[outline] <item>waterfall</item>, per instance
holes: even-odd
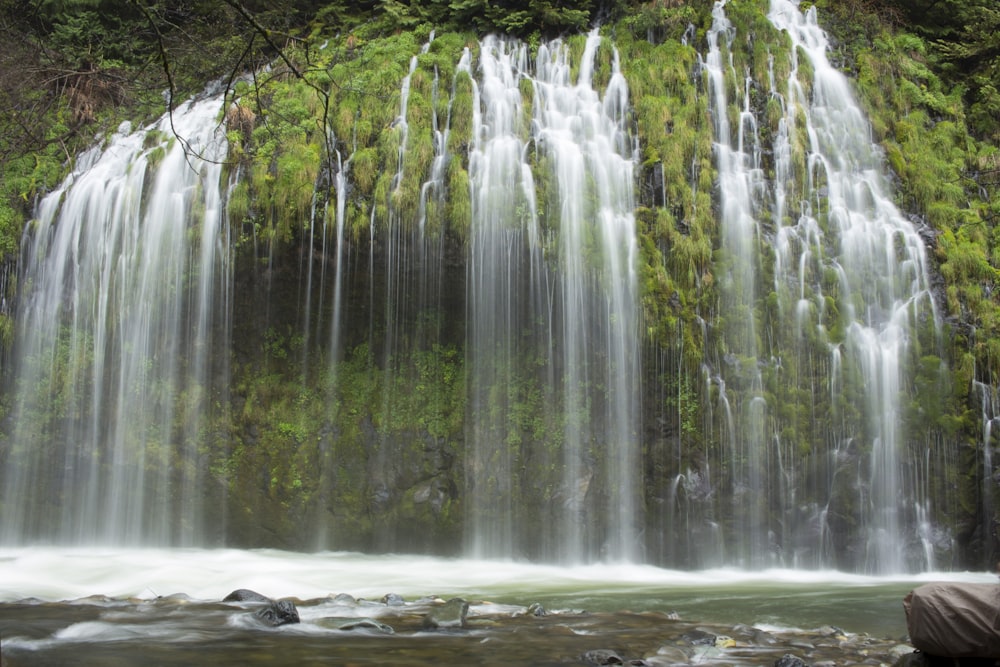
[[[778,185],[775,196],[775,290],[788,290],[797,306],[788,327],[802,337],[816,337],[829,351],[831,402],[857,411],[858,416],[834,425],[830,444],[836,451],[855,446],[868,457],[857,465],[856,501],[865,551],[863,569],[873,572],[901,571],[913,566],[902,546],[912,542],[918,529],[905,516],[911,506],[925,502],[913,484],[907,484],[901,471],[909,455],[903,437],[903,401],[920,321],[927,320],[940,327],[930,290],[924,244],[916,229],[894,206],[881,155],[871,137],[870,128],[845,76],[829,63],[827,37],[817,24],[815,7],[803,14],[791,0],[771,0],[769,20],[791,39],[791,65],[776,156]],[[799,176],[798,191],[789,187],[795,151],[803,151],[806,173]],[[812,72],[811,80],[801,80],[799,54],[805,55]],[[850,406],[850,396],[858,396],[862,405]],[[793,137],[802,137],[801,145],[791,146]]]
[[[883,160],[847,79],[828,62],[826,34],[790,0],[772,0],[769,19],[742,36],[717,1],[699,65],[686,86],[648,105],[692,104],[705,130],[673,127],[680,114],[634,112],[617,48],[598,33],[530,45],[494,35],[471,47],[456,34],[391,50],[396,73],[373,84],[387,103],[369,118],[355,91],[335,91],[344,113],[322,130],[326,161],[309,211],[283,225],[289,232],[246,259],[266,290],[234,293],[234,243],[226,222],[219,97],[192,102],[141,132],[125,126],[103,146],[84,153],[62,186],[40,202],[23,241],[17,303],[0,303],[0,312],[17,314],[9,440],[1,442],[0,540],[189,545],[229,539],[303,548],[454,552],[485,558],[527,558],[557,562],[644,561],[683,567],[833,567],[881,573],[933,567],[951,538],[939,525],[949,481],[933,479],[953,450],[940,429],[922,441],[910,422],[919,380],[944,383],[939,318],[931,295],[924,241],[893,203]],[[994,390],[977,385],[983,401],[982,532],[994,508],[992,430],[1000,410]],[[651,272],[669,267],[696,225],[704,225],[690,287]],[[686,188],[704,219],[691,220],[664,168],[675,158],[691,165]],[[691,143],[692,155],[655,146],[640,154],[636,127],[660,123],[664,142]],[[645,210],[636,203],[637,169],[652,187]],[[274,223],[248,205],[245,229]],[[246,305],[247,323],[233,330],[230,313]]]
[[[725,345],[723,358],[708,357],[704,395],[716,406],[711,435],[718,445],[710,488],[724,490],[732,505],[721,509],[727,525],[724,545],[697,549],[695,560],[704,564],[733,563],[745,566],[842,566],[844,552],[858,554],[851,566],[877,573],[929,567],[929,467],[926,451],[905,440],[904,412],[911,370],[918,357],[920,328],[932,328],[931,345],[940,340],[940,326],[930,290],[924,244],[914,226],[894,207],[881,156],[847,79],[828,62],[826,34],[818,27],[814,8],[804,15],[792,1],[772,0],[769,18],[773,27],[791,41],[787,62],[776,63],[774,52],[767,55],[768,81],[754,81],[752,63],[734,65],[737,35],[721,1],[715,3],[702,68],[713,120],[720,247],[715,266],[720,308],[710,323]],[[776,80],[775,70],[789,72],[784,81]],[[830,414],[830,422],[817,421],[816,414]]]
[[[588,37],[575,84],[570,77],[569,49],[559,40],[539,46],[534,75],[530,74],[526,45],[490,37],[480,47],[481,80],[474,89],[474,143],[470,157],[473,220],[468,271],[470,394],[468,487],[474,553],[511,556],[540,546],[528,544],[539,537],[525,531],[538,517],[520,516],[514,507],[525,507],[519,499],[540,481],[524,477],[525,466],[554,486],[531,511],[542,512],[547,530],[540,547],[546,556],[565,561],[596,558],[631,558],[637,556],[638,460],[637,442],[638,398],[636,247],[632,202],[634,151],[627,132],[627,88],[614,52],[611,73],[603,99],[593,87],[593,71],[601,40],[596,31]],[[544,423],[527,424],[520,421],[529,406],[543,406]],[[521,91],[526,84],[532,91],[530,117]]]
[[[764,207],[764,181],[757,125],[750,106],[750,76],[735,71],[731,56],[726,60],[719,39],[726,39],[726,54],[736,33],[724,13],[724,2],[716,2],[713,11],[713,24],[707,35],[709,50],[702,66],[709,82],[716,140],[714,147],[718,176],[722,258],[720,312],[730,355],[729,364],[739,367],[739,384],[744,387],[742,404],[738,408],[741,428],[726,428],[727,449],[732,473],[732,520],[741,535],[738,544],[733,544],[729,556],[746,565],[762,565],[767,543],[764,482],[766,471],[764,426],[767,412],[758,365],[757,326],[754,310],[758,298],[757,279],[761,252],[758,220]],[[738,112],[735,136],[729,120],[730,108],[727,92],[727,76],[744,83],[743,106]],[[724,384],[720,390],[720,401],[727,401]],[[726,403],[725,411],[733,408]]]
[[[990,551],[988,536],[992,533],[995,523],[996,501],[996,476],[994,470],[995,439],[994,428],[1000,421],[1000,392],[997,387],[974,381],[973,386],[974,393],[979,393],[981,400],[981,434],[982,440],[981,447],[982,457],[980,461],[982,518],[979,528],[983,537],[983,542],[987,551],[985,555],[988,563],[995,561],[997,554]]]
[[[222,99],[215,97],[187,104],[161,119],[154,128],[132,132],[125,123],[104,147],[95,147],[78,158],[76,168],[60,187],[44,199],[21,252],[25,285],[18,315],[15,425],[3,482],[3,538],[7,541],[47,540],[131,544],[202,544],[208,535],[203,513],[208,462],[202,446],[212,404],[228,386],[226,361],[212,355],[228,345],[228,302],[231,290],[229,234],[223,208],[221,173],[226,144],[217,119]]]
[[[513,451],[521,438],[510,418],[521,386],[532,379],[518,377],[518,358],[531,350],[522,350],[520,327],[531,324],[533,312],[548,313],[548,298],[535,203],[535,191],[529,165],[522,164],[527,127],[519,81],[528,64],[524,46],[489,36],[480,46],[480,81],[473,80],[473,142],[469,158],[472,218],[468,279],[468,337],[470,374],[469,425],[466,430],[470,448],[466,464],[470,550],[478,556],[516,554],[515,526],[527,519],[516,514],[517,481]],[[536,328],[539,346],[551,339],[549,331]]]

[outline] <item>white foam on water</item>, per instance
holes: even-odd
[[[25,547],[0,549],[0,601],[9,602],[33,597],[45,601],[73,600],[93,596],[148,599],[180,593],[197,600],[220,600],[236,588],[248,588],[268,596],[312,599],[345,592],[357,598],[378,599],[390,592],[411,598],[429,595],[482,597],[506,595],[577,593],[620,595],[633,590],[647,594],[684,588],[730,589],[736,586],[765,588],[796,587],[854,587],[943,580],[994,584],[997,576],[983,572],[944,572],[873,576],[826,570],[771,569],[754,571],[731,568],[694,571],[680,571],[635,564],[594,564],[571,567],[520,562],[467,559],[449,559],[418,555],[374,555],[351,552],[296,553],[276,550],[196,549],[126,549]]]

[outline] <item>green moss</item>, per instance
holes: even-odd
[[[450,130],[448,142],[448,152],[457,159],[467,161],[468,148],[472,140],[473,96],[472,80],[468,72],[460,71],[455,74],[454,85],[454,95],[451,102],[450,121]]]
[[[372,195],[377,176],[378,164],[376,151],[372,148],[364,148],[356,152],[351,156],[350,177],[357,188],[357,194],[364,198],[368,198]]]
[[[448,195],[446,207],[446,214],[449,230],[464,240],[468,238],[472,215],[471,206],[469,176],[458,160],[452,160],[449,165],[448,172]]]

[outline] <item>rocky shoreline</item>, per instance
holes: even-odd
[[[147,600],[95,597],[56,603],[28,600],[0,605],[3,667],[46,664],[107,665],[179,665],[192,663],[218,665],[256,664],[429,665],[576,665],[580,666],[623,665],[662,667],[681,665],[719,665],[785,667],[829,667],[853,665],[937,666],[917,652],[902,639],[849,633],[831,625],[808,630],[716,624],[682,618],[672,612],[591,612],[575,609],[548,610],[538,603],[512,604],[431,596],[410,601],[389,593],[380,600],[357,599],[344,593],[305,601],[293,598],[274,599],[241,589],[220,601],[201,601],[180,594]]]

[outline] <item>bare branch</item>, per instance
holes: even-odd
[[[256,19],[241,3],[236,0],[225,0],[226,3],[233,8],[264,38],[267,43],[278,55],[297,78],[305,80],[304,76],[292,62],[281,47],[275,44],[271,37],[271,31],[262,26]]]

